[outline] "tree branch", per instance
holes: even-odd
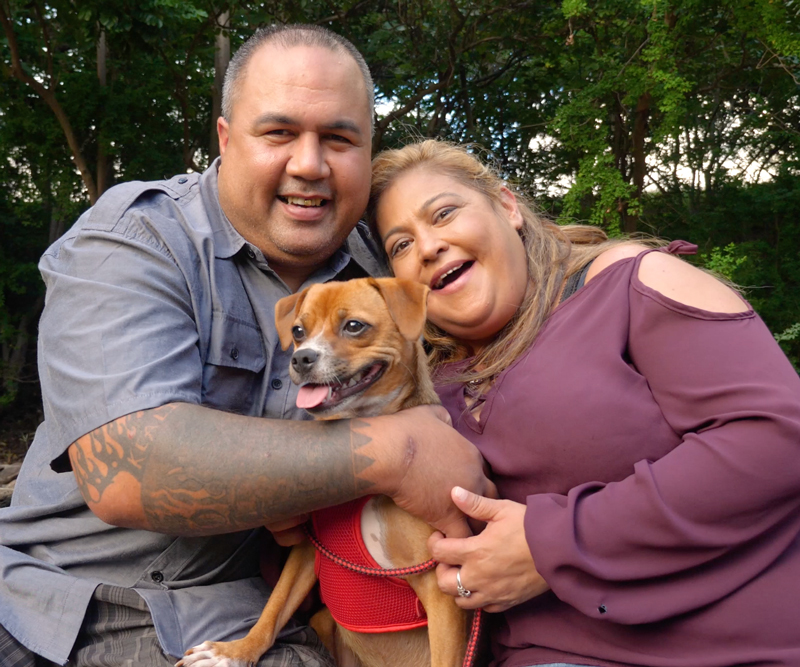
[[[18,44],[10,18],[2,4],[0,4],[0,21],[10,49],[12,62],[11,71],[14,77],[32,89],[41,97],[54,113],[63,131],[72,155],[73,160],[87,190],[91,204],[95,203],[98,196],[95,182],[81,151],[77,138],[66,113],[56,97],[54,90],[46,87],[32,77],[25,71],[20,56]]]

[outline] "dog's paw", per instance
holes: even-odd
[[[207,641],[186,651],[183,658],[176,663],[176,667],[255,667],[260,656],[255,658],[235,655],[236,651],[231,651],[232,646],[237,642],[211,642]]]

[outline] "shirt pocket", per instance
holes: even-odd
[[[203,370],[202,404],[218,409],[242,414],[261,415],[261,406],[257,404],[261,393],[266,363],[262,333],[255,323],[250,323],[221,312],[214,312],[212,318],[211,335],[207,357]]]

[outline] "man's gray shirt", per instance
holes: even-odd
[[[164,650],[175,657],[205,638],[222,640],[242,636],[258,617],[269,592],[259,574],[259,549],[267,539],[264,530],[209,537],[184,538],[111,526],[99,520],[85,505],[65,453],[69,445],[88,432],[127,414],[177,401],[255,416],[286,419],[308,418],[295,404],[297,388],[288,378],[289,351],[282,352],[274,326],[274,304],[291,291],[270,268],[262,253],[239,235],[221,212],[217,190],[217,162],[203,174],[186,174],[164,182],[130,183],[111,188],[43,257],[39,265],[48,290],[39,333],[39,367],[45,414],[18,478],[11,506],[0,511],[0,624],[29,649],[61,665],[66,662],[96,585],[103,583],[135,588],[147,600]],[[374,246],[361,222],[344,245],[306,284],[380,273]]]

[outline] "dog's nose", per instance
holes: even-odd
[[[298,372],[308,372],[319,357],[316,351],[312,349],[300,349],[295,352],[292,357],[291,362],[293,369]]]

